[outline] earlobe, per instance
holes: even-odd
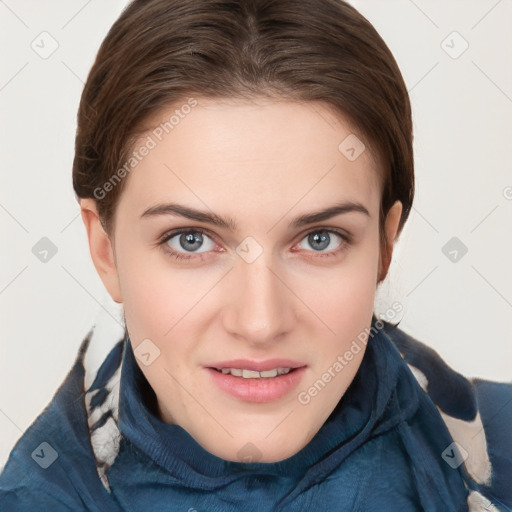
[[[90,198],[83,198],[79,200],[81,211],[81,215],[87,234],[90,252],[94,265],[103,283],[113,300],[118,303],[122,303],[122,299],[119,280],[112,243],[109,237],[102,226],[97,210],[96,202]]]
[[[379,270],[378,279],[378,283],[384,280],[387,275],[391,263],[394,246],[397,237],[398,229],[402,213],[403,207],[402,203],[397,199],[388,212],[385,223],[385,234],[387,242],[387,247],[381,249]]]

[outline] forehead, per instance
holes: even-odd
[[[195,106],[184,108],[186,101],[161,111],[146,123],[144,133],[132,148],[135,152],[145,146],[151,149],[143,151],[144,155],[130,173],[120,202],[129,201],[132,208],[140,212],[155,203],[178,199],[187,201],[192,206],[225,207],[241,207],[247,212],[288,208],[300,203],[304,208],[323,206],[325,202],[338,202],[342,200],[358,200],[371,209],[379,208],[380,190],[377,166],[368,148],[361,151],[364,147],[358,132],[341,116],[322,103],[281,101],[265,99],[247,100],[195,98]]]

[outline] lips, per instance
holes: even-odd
[[[240,359],[217,362],[205,365],[205,367],[214,369],[220,371],[224,368],[232,368],[249,370],[259,372],[282,368],[287,368],[294,369],[306,366],[306,364],[295,360],[287,359],[276,358],[263,361],[257,361],[244,359]]]
[[[236,399],[248,402],[262,403],[275,401],[288,395],[299,385],[305,373],[307,365],[298,361],[287,359],[271,359],[263,361],[255,361],[239,359],[219,362],[204,366],[210,377],[220,390]]]

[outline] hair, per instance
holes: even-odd
[[[378,159],[382,194],[379,215],[380,242],[387,251],[384,223],[387,213],[396,200],[402,201],[403,209],[398,229],[400,234],[409,215],[414,195],[413,135],[410,101],[405,83],[392,53],[369,21],[350,5],[341,0],[134,0],[128,4],[103,41],[88,76],[82,95],[78,112],[73,169],[73,187],[78,198],[95,198],[100,219],[107,233],[113,234],[116,205],[127,180],[121,166],[129,160],[130,150],[146,122],[155,115],[196,95],[211,98],[249,98],[264,97],[296,101],[320,101],[348,120]]]

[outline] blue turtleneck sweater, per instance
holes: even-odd
[[[393,342],[381,329],[369,342],[361,365],[351,385],[320,430],[306,446],[290,458],[274,463],[226,461],[206,451],[182,427],[164,423],[155,413],[155,396],[135,361],[129,338],[118,343],[102,365],[93,385],[94,399],[98,404],[108,399],[108,382],[120,364],[121,371],[118,418],[105,413],[94,426],[88,425],[83,382],[84,370],[80,356],[50,404],[18,442],[0,478],[0,511],[159,511],[194,512],[275,511],[435,511],[444,512],[468,510],[468,486],[482,491],[468,476],[463,464],[456,467],[444,456],[453,439],[430,396],[420,386]],[[108,421],[115,422],[121,434],[118,453],[110,464],[104,465],[107,486],[98,477],[98,463],[92,452],[90,434]]]

